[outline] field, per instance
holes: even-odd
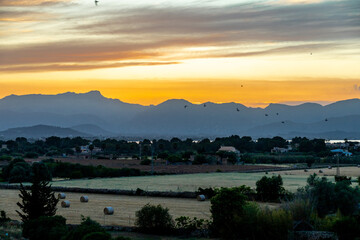
[[[264,173],[208,173],[206,174],[190,174],[174,175],[152,176],[131,177],[91,179],[57,181],[53,182],[53,186],[72,187],[108,189],[136,190],[137,187],[147,191],[195,191],[200,187],[204,188],[207,187],[228,187],[244,185],[255,187],[256,181],[266,174]],[[303,175],[285,175],[284,173],[283,178],[285,188],[294,192],[298,187],[305,186],[307,176]],[[266,176],[270,176],[274,173],[270,173]]]
[[[228,187],[246,185],[254,188],[257,180],[264,176],[270,176],[280,174],[283,179],[285,189],[295,192],[300,187],[305,186],[307,177],[312,173],[316,173],[322,176],[328,176],[331,181],[336,173],[336,168],[331,169],[323,168],[322,169],[315,169],[304,172],[304,170],[281,171],[275,172],[270,172],[266,175],[265,173],[210,173],[188,174],[174,175],[152,176],[130,177],[112,178],[72,180],[57,181],[53,182],[53,186],[71,187],[111,189],[136,190],[137,187],[147,191],[195,191],[200,187]],[[340,171],[342,175],[351,176],[354,178],[360,175],[360,168],[354,167],[342,167]],[[319,170],[324,172],[319,174]]]
[[[154,171],[160,173],[172,173],[176,174],[193,173],[203,173],[220,171],[223,172],[245,172],[255,170],[264,170],[285,167],[281,165],[267,165],[263,164],[251,165],[166,165],[166,161],[160,160],[155,160],[154,167]],[[133,168],[148,172],[152,170],[152,165],[140,165],[140,160],[132,159],[117,159],[113,160],[103,159],[92,159],[70,158],[55,158],[55,160],[68,163],[97,166],[100,165],[111,168]],[[28,162],[34,162],[42,160],[47,158],[40,158],[36,159],[24,159]]]
[[[331,168],[333,169],[324,168],[318,169],[311,169],[307,171],[309,172],[304,172],[304,170],[299,170],[283,171],[275,172],[282,175],[303,175],[307,176],[314,173],[318,174],[320,176],[335,176],[336,174],[336,167]],[[350,176],[354,178],[359,177],[360,175],[360,168],[356,167],[341,167],[340,170],[340,175],[346,176]],[[318,172],[321,170],[323,173]]]
[[[109,225],[119,225],[130,226],[134,225],[135,213],[137,211],[143,206],[148,203],[153,204],[160,204],[163,206],[168,207],[174,218],[181,216],[198,217],[198,218],[209,219],[210,215],[209,209],[210,205],[210,201],[200,202],[195,199],[184,199],[164,198],[129,196],[108,195],[94,194],[87,194],[89,201],[88,203],[80,203],[80,197],[84,194],[72,193],[66,193],[66,200],[70,200],[71,204],[70,208],[61,208],[59,201],[57,214],[64,216],[69,224],[77,224],[81,222],[81,215],[88,216],[102,224]],[[0,190],[0,209],[5,210],[11,219],[20,219],[15,211],[19,209],[16,203],[20,200],[18,196],[19,192],[18,190]],[[112,206],[114,209],[114,215],[104,218],[103,209],[107,206]]]

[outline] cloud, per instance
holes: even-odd
[[[0,0],[0,6],[29,6],[48,5],[52,5],[62,3],[70,2],[73,0]]]
[[[172,35],[185,37],[202,35],[207,36],[215,35],[222,36],[220,44],[231,42],[236,43],[279,41],[325,41],[360,38],[360,5],[356,1],[349,0],[338,2],[323,2],[315,4],[277,5],[272,5],[256,2],[249,4],[242,4],[230,6],[214,7],[169,7],[165,8],[153,7],[106,11],[106,17],[101,20],[77,26],[75,28],[85,33],[100,34],[138,34],[161,37]]]
[[[307,54],[317,50],[331,54],[339,50],[353,47],[360,38],[360,5],[358,0],[332,1],[307,1],[303,4],[297,4],[290,0],[284,0],[287,4],[273,4],[266,1],[257,1],[245,4],[225,5],[175,5],[169,6],[161,5],[119,8],[118,2],[110,2],[105,6],[87,8],[82,11],[81,5],[75,4],[68,8],[55,5],[61,3],[74,3],[70,0],[37,0],[33,1],[17,0],[0,0],[0,6],[9,6],[0,12],[3,23],[0,27],[3,32],[7,32],[10,39],[21,39],[20,30],[24,31],[29,42],[12,44],[0,44],[0,71],[21,71],[20,66],[26,71],[55,70],[70,71],[120,66],[126,66],[127,62],[181,62],[186,59],[199,58],[222,58],[298,54]],[[9,27],[8,21],[39,21],[30,25]],[[189,51],[188,48],[197,48],[209,49],[205,51]],[[39,6],[49,6],[45,8]]]
[[[23,65],[18,66],[6,67],[0,67],[0,72],[32,72],[55,71],[73,71],[88,70],[108,68],[130,67],[131,66],[145,66],[166,65],[179,64],[179,62],[118,62],[120,63],[98,64],[60,64],[38,65],[27,65],[23,66]]]

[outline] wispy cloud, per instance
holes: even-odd
[[[24,71],[46,71],[61,70],[65,71],[120,67],[127,66],[127,62],[159,62],[178,63],[186,59],[197,58],[209,58],[244,57],[309,53],[316,51],[325,52],[330,55],[357,43],[360,38],[360,2],[356,0],[332,1],[287,0],[279,1],[257,1],[248,3],[225,5],[161,5],[120,8],[113,0],[105,6],[93,7],[87,11],[81,11],[79,2],[68,0],[0,0],[0,6],[7,6],[0,20],[5,22],[0,28],[14,34],[8,37],[17,44],[0,44],[0,71],[11,71],[20,70],[19,66],[23,67]],[[25,25],[26,29],[32,29],[31,33],[25,33],[29,42],[20,44],[17,40],[20,29],[4,25],[13,22],[39,21],[31,25]],[[77,3],[72,7],[56,6],[60,3],[73,3]],[[187,49],[196,47],[207,49],[202,51],[191,51]]]
[[[108,68],[115,68],[135,66],[147,66],[164,65],[179,64],[179,62],[167,62],[122,62],[118,63],[100,64],[58,64],[36,65],[24,65],[8,67],[0,67],[0,72],[33,72],[54,71],[71,71],[90,70]]]
[[[0,6],[32,6],[47,5],[51,5],[61,3],[74,1],[72,0],[0,0]]]

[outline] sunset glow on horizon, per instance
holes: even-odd
[[[160,103],[168,99],[181,98],[196,103],[211,102],[238,102],[248,106],[263,107],[270,103],[287,103],[318,102],[327,103],[340,100],[360,97],[360,2],[356,0],[264,0],[258,1],[236,0],[220,1],[183,0],[131,1],[100,0],[97,7],[92,0],[38,0],[34,1],[12,0],[0,0],[0,94],[0,98],[13,94],[54,94],[66,92],[85,92],[98,89],[105,97],[116,98],[122,101],[147,105]]]

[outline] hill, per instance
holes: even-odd
[[[265,108],[257,108],[247,107],[238,103],[225,103],[219,104],[210,102],[195,104],[182,99],[171,99],[157,105],[146,106],[126,103],[116,99],[106,98],[97,91],[79,94],[70,92],[56,95],[25,95],[19,96],[13,95],[0,99],[0,130],[29,126],[44,125],[68,128],[83,134],[98,136],[115,136],[152,138],[163,137],[168,138],[176,136],[193,138],[226,136],[235,134],[240,135],[247,135],[255,137],[280,135],[289,136],[299,132],[305,136],[317,134],[324,136],[331,132],[330,136],[342,138],[345,134],[349,139],[358,137],[356,126],[360,119],[360,99],[351,99],[337,102],[324,106],[314,103],[307,103],[296,106],[291,106],[283,104],[271,104]]]

